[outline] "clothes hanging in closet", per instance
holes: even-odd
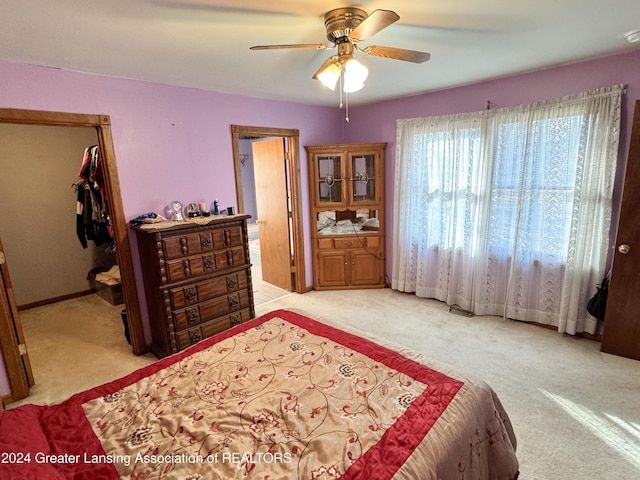
[[[73,184],[77,191],[76,222],[76,233],[84,249],[88,247],[88,241],[93,241],[98,245],[113,243],[110,221],[108,213],[108,202],[98,146],[94,145],[85,149],[79,175],[81,180]]]

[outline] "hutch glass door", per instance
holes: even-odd
[[[317,169],[318,175],[317,179],[318,185],[318,204],[339,204],[344,203],[342,183],[343,178],[343,157],[340,155],[321,155],[317,157]]]

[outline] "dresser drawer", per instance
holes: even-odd
[[[242,227],[234,225],[229,227],[216,229],[216,230],[200,232],[165,237],[162,241],[164,255],[166,260],[188,256],[217,249],[221,249],[243,245],[243,240]]]
[[[215,262],[217,270],[222,270],[228,268],[239,266],[247,264],[247,260],[245,257],[245,251],[244,246],[239,246],[231,248],[214,252]]]
[[[174,283],[187,279],[191,279],[231,267],[244,265],[246,263],[244,246],[236,247],[218,251],[214,251],[209,254],[193,256],[179,259],[169,260],[161,270],[164,283]]]
[[[206,251],[213,250],[213,238],[211,230],[204,232],[187,234],[165,238],[162,240],[164,253],[166,259],[172,259],[197,254]]]
[[[211,336],[247,321],[251,318],[249,309],[244,309],[213,320],[187,329],[176,333],[175,336],[178,350],[182,350],[196,343],[201,340]]]
[[[230,247],[239,246],[244,244],[244,240],[241,227],[236,225],[217,229],[212,232],[213,249],[218,249],[226,247]]]
[[[174,322],[176,331],[182,330],[211,320],[225,314],[248,307],[249,305],[249,294],[247,289],[229,294],[188,307],[173,312]]]
[[[172,283],[214,272],[216,271],[216,264],[214,254],[213,253],[206,255],[200,255],[179,259],[171,260],[167,262],[164,268],[164,274],[163,279],[165,283]]]
[[[244,270],[206,280],[198,283],[176,288],[170,290],[171,304],[174,309],[178,309],[201,302],[229,293],[234,292],[238,290],[247,288],[247,272]]]

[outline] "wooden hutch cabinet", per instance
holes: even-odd
[[[169,222],[132,227],[136,233],[144,281],[145,294],[152,334],[152,352],[160,358],[175,353],[208,337],[255,317],[246,222],[250,215],[204,217],[180,222]]]
[[[314,288],[318,290],[329,289],[381,288],[385,286],[384,159],[386,143],[313,146],[305,147],[308,155],[311,207]]]

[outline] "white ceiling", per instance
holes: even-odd
[[[348,1],[276,0],[0,0],[0,60],[56,67],[69,70],[114,76],[264,98],[318,105],[336,105],[339,93],[330,91],[311,78],[321,63],[336,51],[306,49],[249,51],[251,45],[302,43],[327,43],[322,15],[330,9],[347,6],[358,6],[369,13],[376,9],[388,9],[397,12],[401,19],[360,46],[379,45],[430,52],[431,60],[418,64],[357,54],[358,58],[369,67],[370,74],[363,90],[350,95],[350,104],[361,104],[427,92],[489,79],[627,51],[640,47],[640,42],[631,45],[624,34],[640,29],[640,0],[376,0],[353,3]]]

